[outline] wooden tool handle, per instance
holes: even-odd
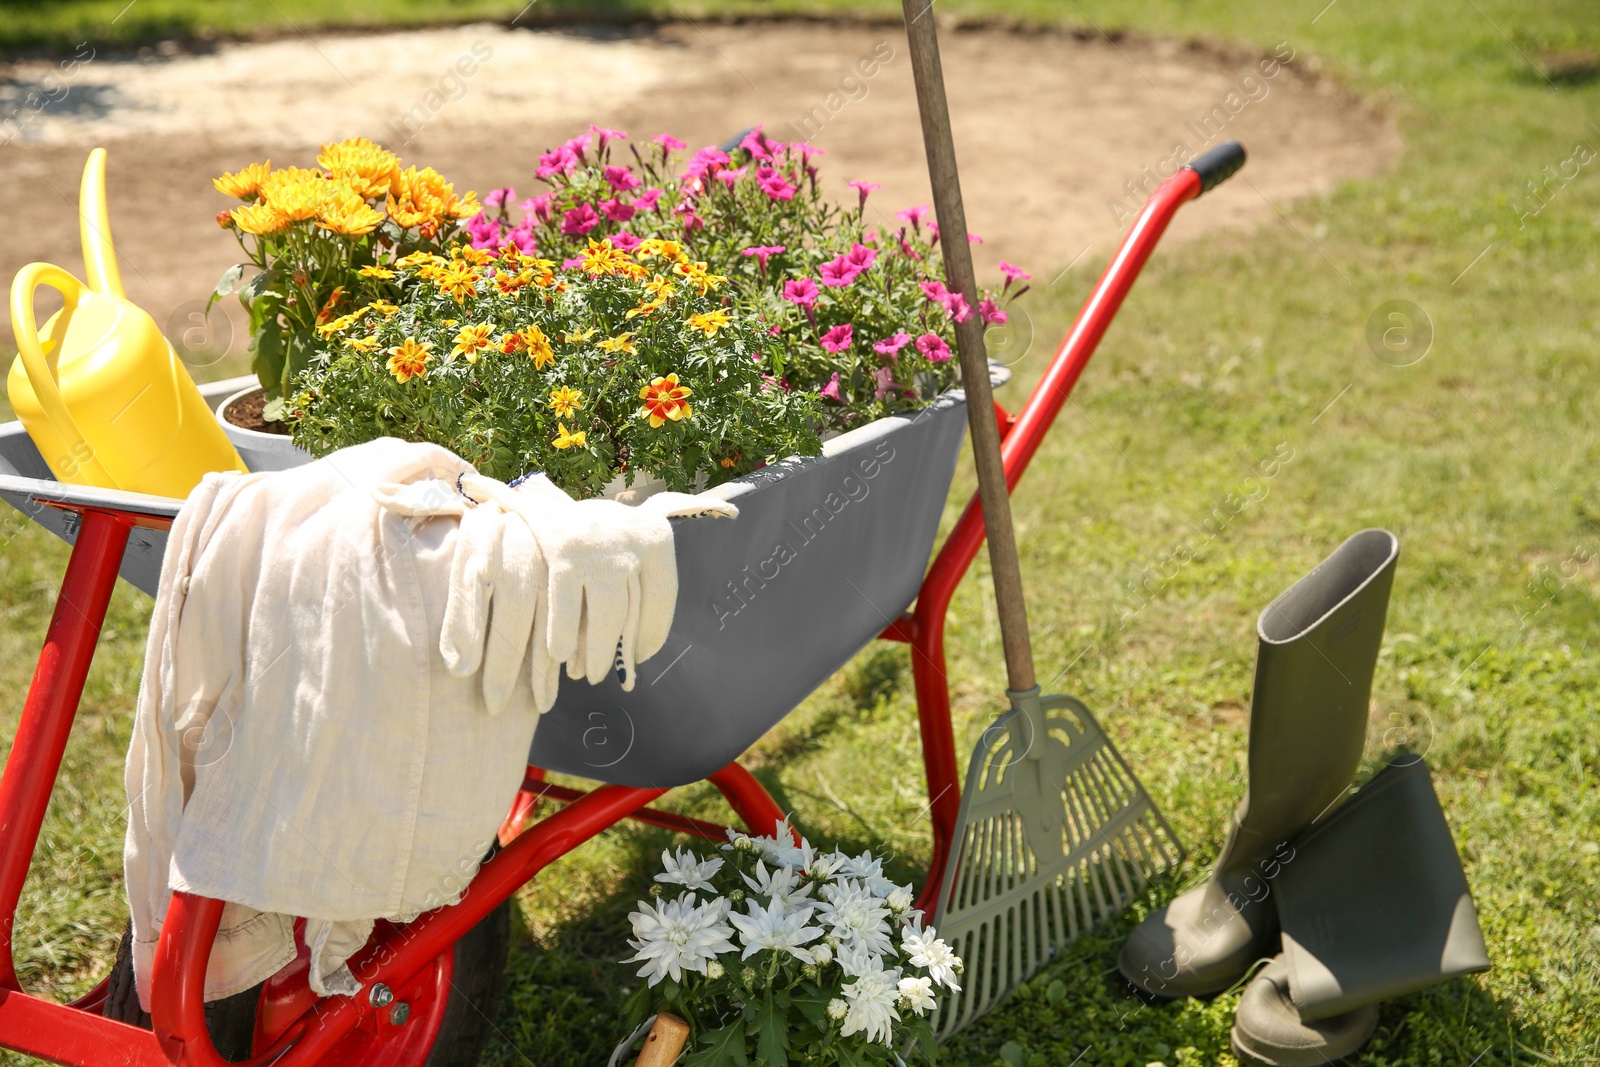
[[[659,1015],[645,1039],[643,1047],[635,1063],[635,1067],[668,1067],[676,1061],[689,1035],[689,1026],[684,1020],[670,1014],[664,1013]]]
[[[956,335],[996,599],[1010,691],[1020,693],[1036,686],[1017,551],[984,343],[984,325],[978,309],[977,289],[969,245],[931,0],[902,0],[910,53],[948,286],[962,294],[970,311],[966,321],[956,324]]]

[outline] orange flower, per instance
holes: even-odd
[[[281,211],[268,203],[257,203],[234,209],[230,215],[241,231],[256,235],[267,235],[283,231],[290,223],[290,219]]]
[[[652,428],[658,428],[667,421],[677,421],[692,416],[692,409],[685,399],[692,394],[692,389],[679,384],[678,374],[674,373],[653,379],[649,385],[641,389],[640,396],[645,402],[638,411],[639,417],[647,417]]]
[[[332,177],[345,183],[360,197],[367,199],[387,196],[398,170],[399,159],[392,153],[364,137],[354,137],[332,144],[324,144],[317,158],[318,163],[329,171]]]
[[[414,377],[426,374],[426,364],[431,355],[429,342],[419,343],[407,336],[402,345],[392,348],[390,357],[386,363],[386,368],[400,383],[404,384]]]
[[[260,194],[265,202],[278,209],[291,221],[300,221],[314,218],[334,187],[320,171],[295,167],[269,172],[260,183]]]
[[[213,185],[217,190],[225,195],[244,200],[254,197],[259,190],[262,180],[270,171],[270,159],[262,163],[250,164],[236,172],[226,173],[213,179]]]
[[[373,232],[381,223],[384,217],[351,189],[335,189],[325,200],[318,213],[317,225],[322,228],[345,236],[360,236]]]

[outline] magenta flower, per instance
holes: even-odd
[[[633,174],[627,166],[607,165],[603,169],[603,175],[606,181],[618,192],[625,192],[638,188],[643,184],[641,180]]]
[[[552,207],[553,193],[545,193],[530,198],[521,202],[518,207],[526,213],[531,211],[540,223],[548,222],[552,215]]]
[[[1003,289],[1008,289],[1015,282],[1029,279],[1033,277],[1019,268],[1001,259],[998,265],[999,269],[1006,279]]]
[[[819,271],[824,285],[831,287],[844,287],[852,284],[862,271],[843,254],[830,261],[820,265]]]
[[[597,137],[599,150],[603,151],[610,140],[623,140],[628,136],[626,132],[590,124],[589,130]]]
[[[836,354],[850,349],[853,345],[853,325],[848,323],[831,327],[821,338],[821,344],[828,352]]]
[[[882,189],[881,184],[864,181],[852,180],[846,183],[849,187],[856,190],[859,195],[859,206],[863,208],[870,193]]]
[[[919,283],[922,290],[929,301],[939,303],[943,305],[950,295],[948,290],[944,283],[936,281],[924,281]]]
[[[599,217],[592,205],[586,203],[580,205],[565,212],[561,226],[561,231],[564,235],[573,236],[581,236],[586,234],[599,223]]]
[[[808,164],[810,159],[814,155],[819,156],[827,154],[825,150],[810,145],[804,142],[796,141],[787,146],[791,152],[798,150],[800,152],[803,166]]]
[[[880,400],[894,391],[893,372],[889,367],[880,367],[873,372],[876,383],[873,396],[873,400]]]
[[[878,257],[876,250],[859,243],[855,243],[850,251],[844,258],[861,272],[871,269]]]
[[[681,213],[682,223],[685,233],[690,233],[704,228],[706,224],[704,219],[696,214],[693,210]]]
[[[907,344],[911,342],[912,336],[903,331],[898,331],[890,337],[873,344],[873,350],[881,355],[885,355],[893,359],[897,359],[897,353]]]
[[[562,150],[577,163],[583,162],[586,158],[587,150],[589,146],[587,133],[570,139],[562,145]]]
[[[902,253],[909,258],[920,260],[924,257],[914,249],[913,249],[905,235],[905,231],[902,229],[899,234],[900,240],[900,245]]]
[[[785,282],[783,296],[788,300],[803,308],[809,309],[815,306],[820,292],[814,282],[808,278],[801,278]]]
[[[993,325],[1003,325],[1009,320],[1006,312],[998,307],[997,303],[993,299],[985,298],[980,300],[979,307],[980,316],[985,323]]]
[[[948,361],[952,356],[951,350],[946,342],[936,334],[930,332],[919,336],[916,340],[916,347],[930,362],[941,362]]]
[[[874,244],[879,240],[880,236],[879,231],[875,228],[871,228],[864,231],[863,238],[869,245]]]
[[[739,143],[739,147],[750,153],[753,158],[762,159],[770,158],[772,152],[762,126],[759,125],[743,137]]]
[[[785,201],[792,200],[796,191],[794,186],[790,184],[782,173],[771,167],[762,167],[757,170],[757,179],[759,187],[772,199],[778,201]]]
[[[518,249],[522,254],[530,256],[537,255],[538,249],[537,241],[531,229],[525,220],[509,232],[508,238]]]
[[[687,145],[668,133],[664,132],[652,138],[654,142],[662,146],[664,155],[672,151],[685,149]]]
[[[829,382],[819,389],[821,397],[840,403],[844,402],[840,389],[840,374],[834,371]]]
[[[566,147],[566,145],[540,155],[540,165],[536,171],[536,176],[542,179],[549,178],[558,174],[567,173],[574,169],[578,165],[578,161]]]
[[[971,314],[971,310],[964,296],[958,293],[950,293],[947,300],[943,302],[944,308],[953,321],[958,323],[967,321]]]
[[[898,212],[897,217],[916,228],[920,229],[921,222],[931,213],[928,205],[916,205]]]
[[[504,187],[491,190],[481,201],[483,208],[498,208],[515,198],[514,188]]]
[[[562,262],[563,269],[574,269],[582,266],[583,262],[582,257],[573,257],[567,259]]]
[[[697,151],[691,159],[684,176],[685,183],[697,183],[706,175],[714,172],[731,161],[727,153],[714,146],[708,146]]]
[[[787,247],[783,245],[763,245],[747,247],[741,250],[741,254],[746,257],[753,257],[757,258],[760,270],[765,273],[768,261],[771,256],[783,253]]]
[[[620,231],[610,237],[611,242],[615,248],[624,251],[631,251],[642,242],[634,235],[625,231]]]
[[[733,186],[747,171],[748,167],[741,167],[737,168],[724,168],[717,173],[716,177],[724,182],[727,187],[731,190]]]
[[[622,223],[630,220],[634,215],[636,210],[634,206],[622,203],[619,199],[614,198],[600,203],[601,210],[607,218],[614,222]]]
[[[664,193],[663,189],[655,188],[650,188],[636,195],[633,200],[634,206],[640,210],[650,211],[656,209],[659,202]]]
[[[476,249],[490,249],[499,247],[503,233],[501,225],[497,220],[480,211],[466,222],[465,228],[471,236],[472,247]]]

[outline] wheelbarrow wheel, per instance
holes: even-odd
[[[324,1062],[331,1064],[360,1064],[364,1067],[475,1067],[493,1029],[493,1018],[500,1000],[509,947],[511,902],[507,899],[397,993],[397,1002],[407,1006],[402,1025],[394,1025],[394,1014],[382,1013],[369,1025],[355,1030],[330,1051]],[[220,1056],[238,1063],[250,1058],[256,1014],[263,984],[205,1006],[208,1031]],[[133,977],[130,928],[124,932],[108,984],[104,1015],[148,1029],[151,1017],[140,1009]]]

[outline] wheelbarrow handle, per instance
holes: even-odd
[[[1199,176],[1201,184],[1198,196],[1210,191],[1230,178],[1244,166],[1247,156],[1244,147],[1237,141],[1229,141],[1222,144],[1185,165],[1182,169],[1193,171]]]

